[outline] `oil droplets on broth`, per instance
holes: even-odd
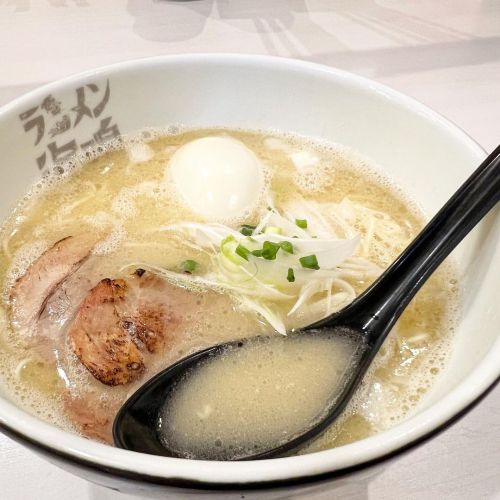
[[[272,449],[302,433],[317,421],[338,397],[363,348],[361,342],[339,330],[319,334],[311,331],[288,337],[259,337],[227,348],[225,352],[194,367],[178,383],[167,398],[159,417],[158,430],[162,442],[171,450],[186,458],[232,460]]]
[[[250,391],[257,380],[269,388],[312,385],[313,402],[297,420],[312,418],[328,397],[337,368],[326,359],[338,356],[306,338],[292,341],[288,350],[267,319],[278,315],[288,330],[306,325],[343,306],[362,292],[397,256],[422,227],[422,218],[415,206],[390,181],[356,155],[340,147],[289,134],[216,128],[195,130],[149,131],[96,150],[63,165],[38,183],[14,210],[0,232],[0,283],[3,298],[0,310],[0,382],[8,395],[18,406],[49,422],[92,439],[112,444],[110,426],[120,406],[147,380],[182,357],[209,346],[248,337],[275,335],[271,343],[255,343],[255,350],[238,350],[237,369],[252,374],[244,380],[228,383],[227,390],[234,404],[220,400],[220,408],[247,408],[237,387]],[[447,360],[457,307],[457,283],[451,266],[444,266],[424,285],[396,325],[344,415],[301,454],[353,442],[395,425],[413,410]],[[178,163],[170,161],[185,146],[210,136],[240,141],[233,158],[245,158],[244,175],[259,172],[252,192],[242,190],[234,213],[229,214],[223,204],[211,207],[219,225],[210,226],[217,234],[221,221],[237,235],[241,224],[257,225],[271,202],[276,212],[271,216],[308,221],[307,229],[290,224],[296,232],[307,231],[319,241],[360,238],[353,255],[332,270],[294,267],[297,262],[280,267],[273,264],[295,260],[297,253],[287,253],[274,223],[262,237],[277,254],[275,261],[249,256],[248,262],[240,255],[260,251],[251,240],[243,242],[243,250],[230,240],[225,240],[223,251],[230,253],[231,261],[216,260],[210,249],[167,227],[189,222],[195,228],[215,221],[199,212],[200,205],[185,202],[203,183],[191,186]],[[88,302],[85,295],[100,284],[98,291],[116,296],[126,307],[131,299],[145,319],[142,294],[150,285],[156,302],[168,291],[172,303],[162,311],[172,322],[161,343],[145,346],[150,341],[125,310],[114,310],[122,335],[140,358],[134,379],[122,385],[104,385],[82,364],[69,340],[68,330],[81,302],[60,317],[66,299]],[[44,342],[17,330],[12,322],[11,287],[42,254],[66,238],[92,234],[101,239],[49,302],[53,321]],[[272,287],[272,316],[268,302],[249,309],[249,301],[237,300],[231,290],[190,287],[188,280],[209,277],[215,261],[231,273],[255,262],[280,286]],[[178,439],[192,428],[194,446],[202,447],[221,439],[222,446],[235,446],[230,428],[219,418],[214,401],[205,400],[188,418],[176,423]],[[259,447],[267,439],[278,440],[281,431],[294,432],[292,422],[281,412],[266,419]],[[306,287],[313,272],[323,277],[328,290]],[[291,404],[290,391],[280,391],[271,395],[284,406]],[[200,434],[200,415],[213,424],[211,433]],[[191,275],[181,272],[186,259],[197,263]],[[289,297],[299,289],[304,306],[292,311],[297,296]],[[268,352],[261,363],[251,363],[253,353]],[[304,357],[296,359],[301,350],[315,357],[314,366]],[[250,410],[245,412],[250,431],[256,421]],[[230,369],[207,366],[201,370],[212,373]],[[204,377],[204,383],[218,384],[218,377]],[[349,342],[341,345],[346,359],[349,355]],[[202,390],[194,376],[191,391]],[[247,283],[243,279],[234,289],[239,290]],[[283,362],[290,357],[297,360],[293,364]],[[182,179],[176,187],[169,181]],[[136,274],[139,267],[148,272]],[[269,292],[268,282],[261,289]],[[141,332],[142,340],[133,336]]]

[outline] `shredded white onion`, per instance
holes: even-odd
[[[263,213],[250,238],[223,224],[209,223],[182,222],[165,226],[160,229],[175,233],[186,246],[205,252],[210,256],[210,270],[202,275],[191,275],[140,263],[131,264],[157,273],[174,282],[197,288],[206,288],[230,293],[241,307],[257,312],[278,332],[286,334],[285,317],[294,315],[305,307],[320,306],[325,315],[330,314],[352,301],[357,295],[352,283],[361,281],[370,282],[380,275],[382,268],[366,258],[390,242],[393,247],[392,238],[405,239],[405,228],[400,227],[388,214],[370,209],[346,198],[340,203],[318,203],[301,200],[286,205],[281,213],[271,205]],[[279,248],[274,257],[266,259],[252,251],[263,250],[265,244]],[[320,269],[304,267],[301,257],[315,257]],[[305,227],[299,227],[297,220],[306,220]],[[363,238],[356,232],[355,228],[362,228]],[[293,252],[287,252],[285,244],[292,248]]]

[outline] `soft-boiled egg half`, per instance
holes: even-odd
[[[169,163],[169,173],[170,179],[186,204],[195,212],[208,220],[217,221],[232,219],[240,217],[252,209],[258,202],[264,186],[264,175],[262,163],[254,153],[240,141],[230,137],[212,136],[194,140],[180,147],[173,155]]]

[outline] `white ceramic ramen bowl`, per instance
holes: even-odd
[[[0,217],[5,217],[16,201],[49,165],[89,143],[147,127],[161,127],[171,124],[278,129],[331,140],[353,148],[379,165],[419,202],[428,214],[434,213],[480,162],[486,154],[472,139],[444,118],[415,101],[376,83],[335,69],[299,61],[257,56],[223,55],[191,55],[148,59],[123,63],[84,73],[46,86],[17,99],[0,110]],[[411,418],[385,432],[347,446],[304,456],[243,463],[202,462],[143,455],[106,446],[71,434],[43,422],[16,407],[0,386],[0,426],[6,433],[62,467],[95,482],[125,491],[178,499],[192,494],[221,496],[255,498],[323,497],[338,485],[373,472],[375,465],[430,437],[465,413],[498,381],[500,370],[500,340],[498,336],[500,293],[500,220],[498,206],[454,252],[459,266],[464,295],[461,320],[448,365]]]

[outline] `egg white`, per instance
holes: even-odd
[[[210,221],[225,221],[231,219],[236,219],[253,208],[257,204],[264,185],[264,175],[262,161],[246,146],[242,142],[230,137],[211,136],[194,140],[184,145],[175,152],[169,163],[169,174],[170,180],[186,204],[197,214]]]

